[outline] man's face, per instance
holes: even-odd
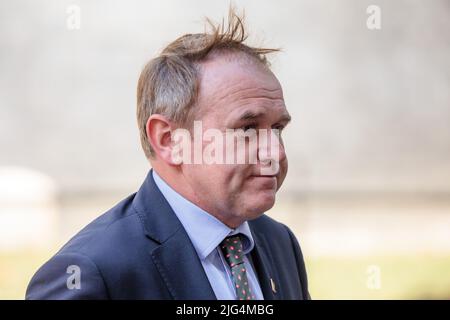
[[[182,164],[182,170],[194,193],[198,204],[204,209],[217,217],[231,227],[236,227],[244,221],[255,219],[274,205],[276,192],[280,187],[287,173],[287,160],[281,138],[275,134],[276,130],[282,130],[288,123],[290,118],[285,106],[281,87],[277,79],[270,71],[259,65],[241,60],[231,60],[224,57],[217,57],[202,64],[196,120],[201,120],[203,132],[212,128],[220,130],[224,136],[227,129],[255,130],[258,137],[261,129],[266,131],[269,142],[269,149],[258,144],[256,149],[251,150],[245,149],[246,160],[249,160],[252,152],[257,161],[252,163],[212,164]],[[269,167],[266,162],[262,162],[264,154],[274,156],[279,162],[278,169],[265,171],[260,169]],[[204,147],[209,142],[203,142]],[[277,146],[275,151],[272,146]],[[224,154],[230,150],[224,150]]]

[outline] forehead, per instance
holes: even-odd
[[[282,89],[280,83],[270,70],[264,66],[259,62],[248,59],[226,57],[217,57],[201,64],[201,68],[198,101],[199,110],[204,116],[206,113],[223,114],[228,114],[236,112],[243,108],[285,109]]]

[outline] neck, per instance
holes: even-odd
[[[192,186],[190,182],[183,173],[179,166],[173,166],[169,167],[160,165],[157,161],[151,163],[153,170],[175,191],[183,197],[196,205],[213,216],[226,225],[231,228],[234,229],[243,223],[238,217],[231,217],[222,212],[212,204],[203,201]]]

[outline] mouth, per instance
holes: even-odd
[[[253,175],[249,176],[252,178],[275,178],[278,176],[274,175],[263,175],[257,174],[259,175]]]
[[[255,174],[253,175],[252,176],[252,177],[263,178],[276,178],[277,176],[273,174]]]
[[[276,187],[277,181],[277,180],[275,175],[251,175],[249,179],[253,182],[257,183],[263,188],[267,188],[272,189]]]

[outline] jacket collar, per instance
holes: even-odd
[[[173,299],[182,300],[186,299],[203,300],[209,300],[216,299],[215,295],[193,246],[184,228],[159,190],[154,181],[151,169],[143,184],[137,193],[132,204],[142,222],[145,235],[159,245],[155,248],[149,248],[149,253],[158,271]]]
[[[212,300],[216,298],[196,251],[186,231],[153,179],[152,170],[150,170],[144,182],[135,196],[132,204],[142,223],[145,235],[159,245],[155,248],[149,249],[149,253],[167,288],[174,299],[197,300]],[[269,300],[277,298],[272,289],[270,281],[274,276],[273,268],[264,248],[268,248],[263,237],[250,222],[256,250],[252,250],[252,257],[264,297]]]
[[[197,252],[201,260],[206,259],[220,244],[226,237],[236,234],[243,234],[243,250],[244,254],[248,254],[254,247],[254,241],[247,220],[238,227],[234,229],[230,228],[218,219],[182,196],[169,185],[153,170],[152,176],[157,186],[167,201],[186,231]]]

